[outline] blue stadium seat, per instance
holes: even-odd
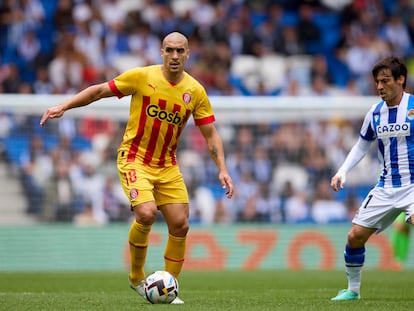
[[[86,150],[90,150],[92,149],[92,145],[91,141],[88,140],[79,136],[76,136],[72,141],[72,146],[73,150],[78,151]]]
[[[54,15],[57,7],[57,2],[59,1],[45,0],[41,0],[41,2],[45,11],[45,18],[49,20],[54,19]]]
[[[297,25],[299,20],[298,13],[295,11],[284,11],[282,17],[282,25],[285,26],[295,26]]]
[[[340,23],[338,14],[334,13],[322,13],[320,14],[315,14],[313,20],[321,30],[321,39],[322,47],[320,47],[320,52],[325,53],[331,53],[339,41],[341,36],[340,31]]]
[[[4,140],[5,151],[7,159],[12,163],[17,164],[19,163],[22,155],[29,147],[29,139],[27,135],[10,135],[12,136],[7,136]]]

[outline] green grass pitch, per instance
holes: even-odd
[[[128,287],[127,272],[0,272],[0,310],[89,310],[176,310],[207,311],[226,310],[249,311],[280,310],[287,311],[316,310],[320,311],[329,310],[369,310],[382,311],[413,310],[414,298],[414,271],[385,271],[367,270],[363,272],[362,299],[358,301],[342,302],[331,302],[330,298],[346,284],[345,272],[339,271],[277,271],[255,271],[243,272],[237,271],[215,272],[183,272],[179,280],[181,298],[185,301],[185,305],[152,305],[143,300]]]

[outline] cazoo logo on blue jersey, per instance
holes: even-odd
[[[376,129],[377,133],[377,136],[380,138],[392,137],[403,136],[409,136],[410,134],[410,123],[405,122],[407,123],[393,123],[381,125],[378,125]]]
[[[160,108],[159,106],[153,104],[148,106],[146,110],[146,114],[150,117],[156,118],[160,120],[161,121],[165,121],[169,123],[171,123],[178,126],[182,126],[183,124],[183,117],[178,113],[180,112],[171,113],[173,112],[168,112]]]

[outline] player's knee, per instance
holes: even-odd
[[[135,208],[134,211],[136,221],[143,224],[150,225],[154,223],[156,219],[157,215],[157,211],[156,209],[144,208]]]
[[[354,230],[351,230],[348,234],[347,238],[347,242],[350,247],[353,248],[357,248],[362,247],[365,245],[367,238],[363,235]]]
[[[186,236],[189,230],[189,225],[187,221],[183,221],[185,222],[179,222],[175,223],[171,226],[170,227],[170,233],[175,236],[179,236],[183,237]]]
[[[182,234],[182,236],[187,235],[187,234],[189,230],[189,225],[187,221],[186,223],[181,226],[180,230]]]

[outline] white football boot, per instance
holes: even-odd
[[[170,303],[173,304],[184,304],[184,301],[182,300],[178,297],[177,297]]]
[[[146,297],[144,287],[145,280],[141,280],[138,284],[139,285],[133,285],[131,282],[129,276],[128,279],[130,288],[137,292],[143,299],[147,300]]]

